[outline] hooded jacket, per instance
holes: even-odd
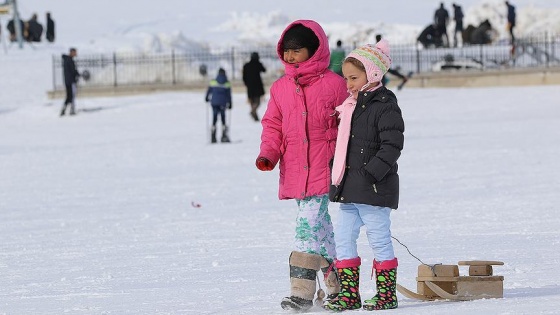
[[[228,80],[226,75],[222,73],[219,73],[216,78],[210,81],[205,98],[206,102],[210,101],[212,106],[229,106],[230,109],[232,104],[231,85]]]
[[[279,162],[280,174],[279,199],[298,199],[328,193],[330,184],[330,162],[333,157],[337,133],[337,118],[335,114],[335,107],[341,104],[347,98],[348,94],[344,79],[328,69],[330,58],[330,52],[327,37],[320,25],[312,20],[296,20],[283,31],[277,46],[277,54],[285,68],[285,75],[273,83],[270,89],[270,98],[267,109],[261,121],[263,127],[259,157],[265,157],[275,165]],[[319,46],[316,52],[306,61],[296,64],[290,64],[284,61],[282,44],[285,32],[296,24],[301,24],[312,30],[319,40]]]

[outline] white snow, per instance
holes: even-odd
[[[278,171],[262,173],[253,166],[260,144],[261,125],[250,120],[243,90],[235,91],[231,122],[232,144],[207,144],[207,109],[202,92],[180,92],[109,98],[77,98],[78,116],[58,118],[61,100],[47,100],[45,92],[51,88],[51,56],[91,40],[101,44],[88,46],[109,51],[121,42],[106,43],[103,36],[119,38],[116,29],[130,29],[139,21],[180,21],[186,29],[193,11],[184,9],[188,1],[168,1],[182,10],[163,9],[157,12],[144,1],[99,1],[83,3],[67,0],[48,3],[21,0],[22,15],[49,7],[59,22],[60,41],[52,45],[42,44],[20,50],[13,44],[0,57],[0,314],[285,314],[278,302],[289,293],[288,264],[295,224],[296,202],[277,200]],[[555,86],[502,88],[405,89],[397,93],[406,123],[405,148],[400,159],[401,200],[399,209],[393,213],[392,233],[425,263],[455,264],[461,260],[503,260],[506,265],[495,267],[495,274],[504,276],[504,298],[461,302],[421,302],[400,296],[399,307],[388,314],[557,314],[560,303],[560,219],[558,215],[560,172],[557,162],[560,134],[560,90]],[[396,254],[399,259],[399,283],[415,291],[418,261],[395,241]],[[358,247],[363,260],[361,289],[364,299],[374,295],[374,283],[370,278],[372,254],[362,233]],[[254,13],[253,22],[262,24],[262,33],[279,36],[268,30],[265,17],[280,17],[284,11],[270,6],[262,15]],[[80,37],[62,22],[86,13],[91,17],[79,25]],[[198,3],[200,20],[205,20],[212,11]],[[421,5],[430,17],[439,0]],[[127,41],[120,47],[142,45],[141,39]],[[333,219],[337,220],[338,204],[329,206]],[[344,3],[335,2],[339,13],[348,10]],[[312,313],[326,313],[317,307]],[[183,31],[185,40],[193,38]]]

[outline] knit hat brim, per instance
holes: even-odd
[[[352,51],[347,57],[348,58],[352,57],[358,60],[363,64],[366,71],[368,82],[373,83],[381,81],[383,76],[385,75],[391,66],[391,59],[389,55],[389,44],[385,39],[381,39],[376,45],[367,44]]]

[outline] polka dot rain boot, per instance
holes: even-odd
[[[364,301],[363,309],[368,311],[379,310],[394,309],[398,307],[398,302],[396,293],[397,273],[398,262],[396,257],[395,259],[384,261],[380,263],[374,260],[373,267],[376,276],[377,294],[371,299]]]

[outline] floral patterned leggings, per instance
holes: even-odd
[[[298,212],[296,222],[295,249],[296,251],[314,254],[318,254],[332,261],[336,256],[333,227],[330,215],[328,211],[328,207],[329,203],[328,194],[308,197],[302,199],[296,199],[298,206]]]

